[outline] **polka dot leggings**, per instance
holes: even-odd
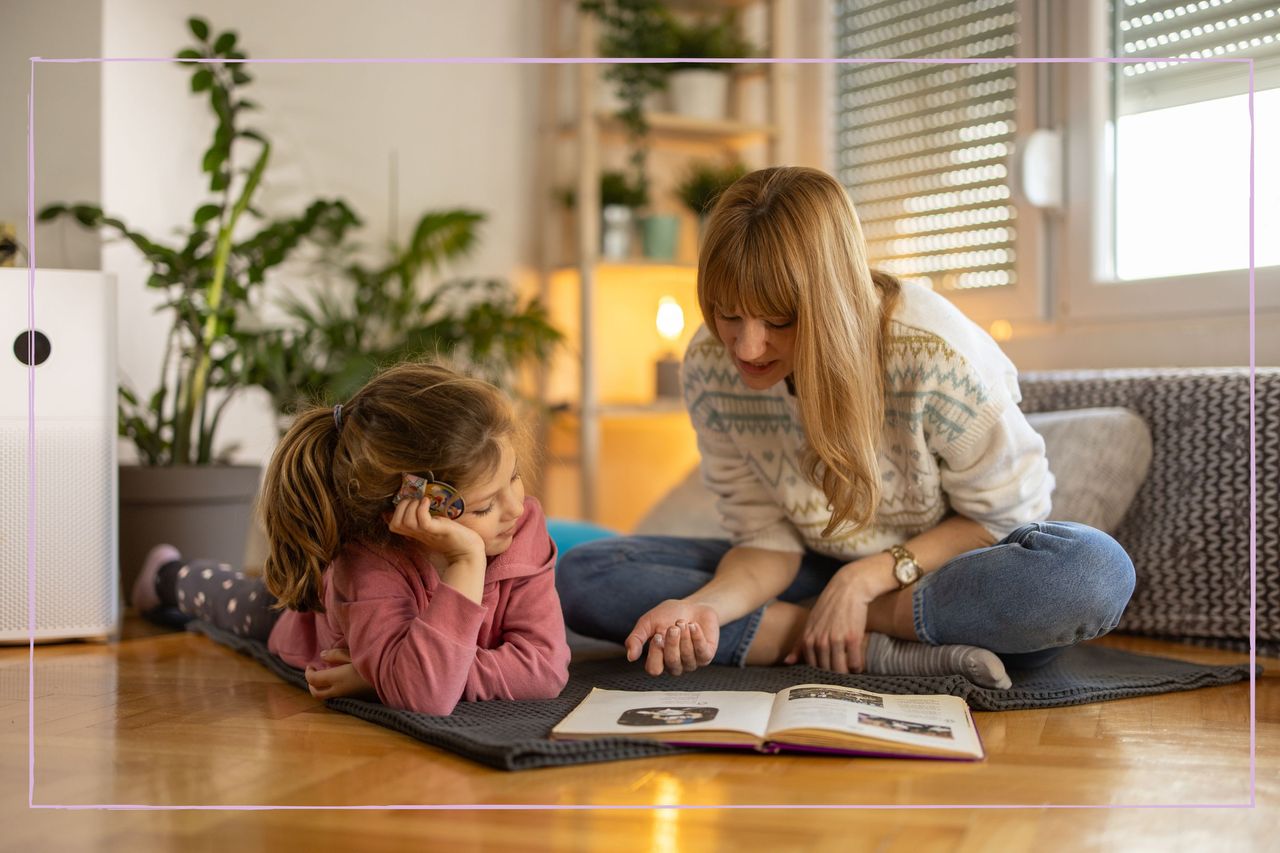
[[[194,560],[182,565],[178,571],[176,588],[177,604],[183,614],[196,618],[239,636],[265,641],[281,611],[272,609],[275,599],[266,589],[262,579],[236,570],[228,564],[210,560]]]

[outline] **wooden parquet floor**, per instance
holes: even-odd
[[[1117,850],[1199,851],[1276,849],[1280,835],[1280,661],[1260,660],[1267,670],[1256,686],[1257,805],[1250,804],[1250,699],[1248,683],[1070,708],[975,714],[989,757],[980,764],[710,753],[510,773],[485,768],[379,727],[331,711],[250,661],[197,635],[153,633],[132,619],[120,643],[40,645],[35,652],[34,803],[71,805],[438,806],[400,810],[132,810],[28,808],[28,649],[0,648],[0,787],[0,850],[150,850],[487,850],[813,850],[924,851]],[[1243,655],[1117,636],[1103,642],[1138,651],[1215,663],[1241,662]],[[912,808],[846,808],[851,805]]]

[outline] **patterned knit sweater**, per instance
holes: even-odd
[[[745,387],[729,355],[704,327],[695,334],[685,355],[683,373],[684,398],[697,435],[704,481],[718,498],[717,505],[734,544],[787,552],[810,550],[848,560],[878,552],[938,524],[952,510],[978,522],[998,540],[1023,524],[1047,518],[1054,479],[1049,471],[1042,438],[1034,432],[1017,406],[1020,399],[1014,367],[988,335],[944,298],[920,286],[906,285],[890,323],[884,430],[878,452],[882,498],[873,524],[860,530],[845,522],[824,539],[820,534],[830,518],[830,504],[820,489],[803,476],[801,462],[807,445],[796,401],[782,381],[762,392]]]

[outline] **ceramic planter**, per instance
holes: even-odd
[[[126,601],[143,559],[150,548],[159,543],[173,543],[185,557],[214,559],[240,567],[244,558],[261,472],[261,466],[144,466],[122,465],[119,469],[120,574]]]
[[[730,74],[725,71],[695,68],[675,71],[669,75],[669,86],[673,112],[684,116],[712,121],[724,120],[727,116]]]
[[[602,208],[601,247],[601,255],[604,260],[615,261],[623,261],[630,257],[634,222],[634,214],[632,208],[622,205],[606,205]]]
[[[675,259],[678,242],[679,219],[676,215],[663,214],[645,217],[642,221],[643,254],[647,259],[669,261]]]

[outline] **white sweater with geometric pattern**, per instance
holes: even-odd
[[[922,287],[904,284],[890,327],[884,431],[878,453],[882,499],[872,525],[858,531],[846,522],[825,539],[820,535],[830,517],[830,505],[820,488],[806,480],[799,465],[807,445],[795,400],[783,381],[762,392],[745,387],[729,355],[704,327],[694,335],[683,361],[684,400],[697,436],[704,482],[716,496],[722,521],[734,544],[787,552],[810,550],[847,560],[874,554],[938,524],[952,510],[978,522],[999,541],[1019,526],[1047,518],[1054,481],[1047,464],[1043,439],[1031,428],[1020,410],[1015,368],[987,333],[967,318],[946,299]]]

